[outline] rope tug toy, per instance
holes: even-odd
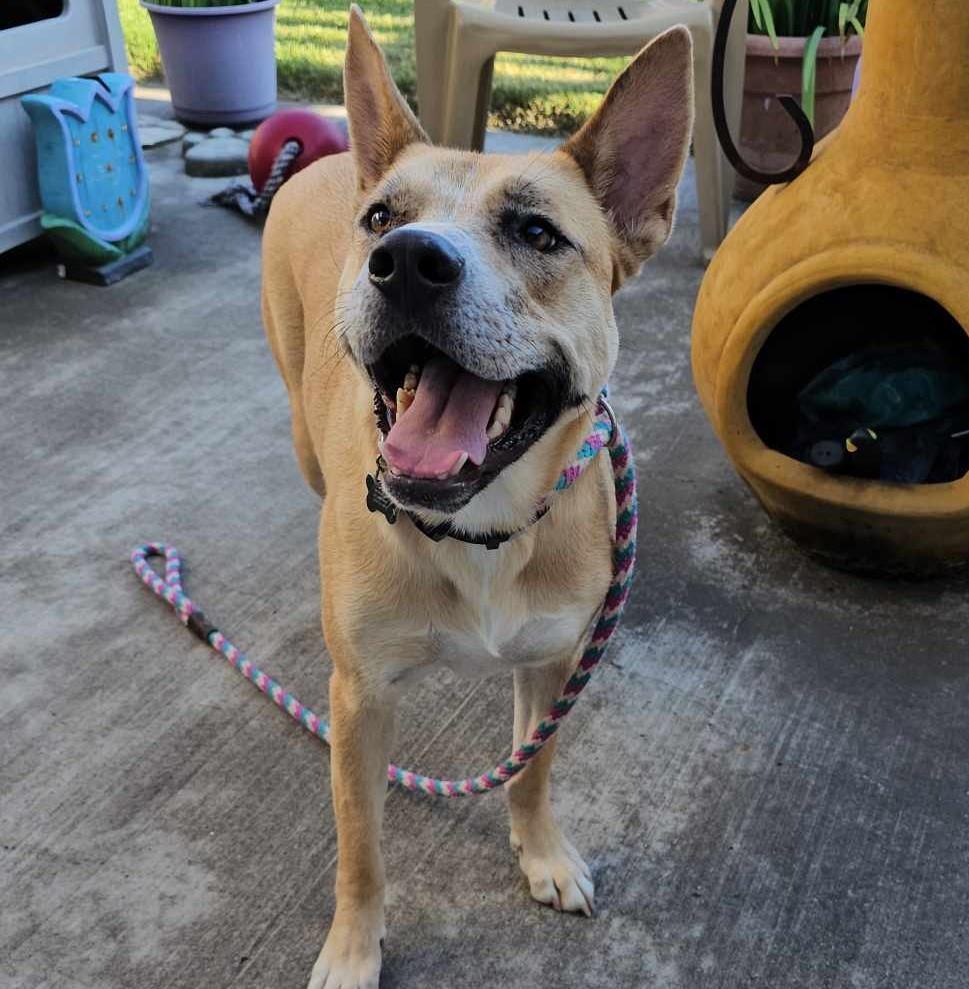
[[[483,793],[498,788],[518,774],[538,754],[573,707],[601,659],[621,617],[630,590],[635,562],[638,512],[635,468],[628,440],[604,396],[599,399],[593,430],[555,484],[553,495],[570,488],[603,448],[607,449],[611,460],[616,501],[616,521],[612,558],[612,578],[591,637],[575,669],[560,695],[526,742],[492,770],[463,780],[436,779],[390,764],[387,771],[388,781],[418,792],[449,797]],[[181,559],[175,547],[162,543],[148,543],[135,548],[131,557],[135,572],[154,593],[169,603],[180,620],[203,641],[220,654],[252,684],[312,734],[329,744],[329,725],[251,661],[206,619],[202,611],[184,592],[181,580]],[[165,578],[160,577],[148,561],[153,556],[165,556]]]
[[[337,124],[315,112],[303,109],[280,110],[262,122],[253,134],[248,153],[248,167],[251,183],[234,183],[212,196],[209,203],[233,208],[252,218],[263,218],[267,214],[274,196],[287,179],[320,158],[348,150],[347,138]]]

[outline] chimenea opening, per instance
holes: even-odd
[[[748,387],[748,410],[753,427],[767,447],[832,473],[910,484],[951,482],[969,473],[969,336],[941,305],[917,292],[881,285],[858,285],[825,292],[802,303],[778,323],[755,358]]]

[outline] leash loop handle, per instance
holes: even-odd
[[[577,665],[559,697],[525,743],[494,768],[480,775],[459,780],[437,779],[391,764],[387,768],[388,781],[413,791],[448,797],[485,793],[502,786],[524,769],[555,733],[589,681],[619,623],[631,586],[635,562],[638,513],[635,467],[629,441],[604,397],[600,397],[594,429],[555,485],[554,494],[569,488],[603,448],[607,450],[611,460],[616,501],[616,522],[612,559],[612,580],[588,642]],[[274,679],[257,667],[207,619],[201,609],[184,593],[182,582],[182,561],[176,547],[160,542],[152,542],[137,547],[130,556],[135,572],[150,589],[171,606],[180,620],[198,637],[226,659],[250,683],[310,732],[329,744],[329,727],[326,721],[301,702]],[[161,578],[148,561],[152,556],[165,558],[165,575]]]

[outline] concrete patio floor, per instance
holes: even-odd
[[[0,261],[0,419],[3,429],[0,501],[0,988],[5,989],[303,989],[333,908],[334,835],[326,751],[187,633],[133,575],[126,557],[137,542],[173,541],[188,558],[187,589],[232,639],[310,705],[325,711],[328,664],[319,631],[315,539],[317,508],[291,457],[285,396],[259,329],[259,231],[240,217],[196,202],[223,182],[185,179],[173,147],[152,152],[155,266],[108,290],[56,281],[48,256],[21,252]],[[638,582],[617,644],[561,733],[554,798],[564,825],[591,865],[598,887],[595,919],[560,916],[532,902],[508,846],[502,797],[440,802],[393,791],[387,803],[388,927],[382,987],[743,989],[964,989],[969,983],[969,699],[966,583],[874,583],[822,569],[777,534],[726,462],[697,405],[689,370],[689,319],[699,279],[694,199],[687,181],[675,240],[615,301],[624,342],[613,394],[638,450],[643,511]],[[403,764],[449,774],[485,768],[506,751],[511,728],[511,684],[504,678],[476,683],[440,677],[405,705],[395,754]]]

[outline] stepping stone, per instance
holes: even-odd
[[[182,154],[185,155],[190,148],[203,141],[208,139],[208,135],[204,132],[192,131],[188,131],[184,136],[182,140]]]
[[[225,127],[218,127],[209,131],[209,137],[214,138],[228,138],[237,136],[231,128]]]
[[[138,119],[138,131],[141,148],[147,149],[159,146],[179,140],[185,132],[185,127],[176,121],[163,118],[149,114],[139,114]]]
[[[185,153],[185,170],[188,175],[198,177],[221,177],[247,174],[248,170],[248,154],[249,146],[246,142],[235,137],[211,137],[194,145]]]

